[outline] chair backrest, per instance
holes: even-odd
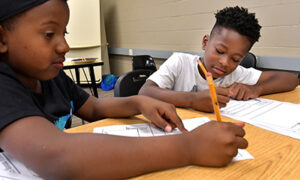
[[[250,68],[251,67],[256,68],[256,57],[253,53],[249,52],[248,52],[241,62],[240,65],[246,68]]]
[[[135,70],[127,73],[119,77],[115,85],[114,92],[114,96],[117,97],[124,97],[128,96],[137,95],[140,89],[145,82],[148,77],[154,72],[153,70],[141,69],[139,70]]]
[[[152,57],[148,55],[136,55],[138,56],[133,56],[132,59],[132,69],[133,71],[141,69],[151,69],[149,70],[155,71],[157,70],[156,65]]]

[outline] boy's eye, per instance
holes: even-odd
[[[54,36],[54,33],[52,32],[47,33],[45,34],[47,38],[50,38]]]
[[[216,51],[218,54],[223,54],[225,53],[219,50],[217,48]]]
[[[232,58],[233,61],[237,63],[240,63],[240,60],[238,59]]]

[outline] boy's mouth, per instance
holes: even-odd
[[[225,74],[225,71],[224,70],[214,66],[215,67],[212,67],[213,72],[219,75],[221,75]]]
[[[60,64],[64,62],[65,60],[65,58],[64,57],[56,59],[53,63],[56,64]]]
[[[60,58],[56,60],[52,63],[58,65],[60,66],[61,69],[63,67],[63,63],[65,60],[65,58]]]

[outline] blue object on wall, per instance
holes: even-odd
[[[108,75],[103,75],[102,78],[101,84],[100,84],[102,89],[105,91],[108,91],[114,88],[116,81],[117,81],[117,77],[115,75],[111,74],[106,74]]]

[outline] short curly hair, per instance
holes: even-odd
[[[246,36],[250,42],[252,47],[253,44],[258,41],[259,37],[261,36],[260,33],[261,26],[258,23],[258,21],[256,17],[255,18],[255,13],[248,13],[248,9],[241,7],[236,6],[234,7],[227,7],[219,11],[215,14],[216,20],[216,22],[211,32],[211,37],[217,28],[218,30],[220,27],[224,27],[235,31],[242,35]]]

